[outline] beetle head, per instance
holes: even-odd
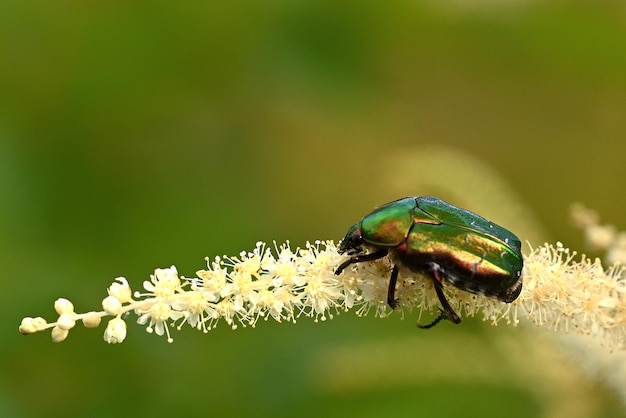
[[[350,228],[345,236],[342,240],[339,247],[339,253],[342,254],[345,252],[353,253],[351,252],[361,252],[362,250],[363,240],[361,228],[361,221]]]

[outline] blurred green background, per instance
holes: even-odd
[[[474,173],[434,156],[448,149],[485,165],[520,200],[508,203],[540,221],[540,230],[515,229],[520,238],[543,237],[583,250],[581,234],[569,225],[567,207],[580,200],[623,229],[626,118],[626,5],[620,1],[551,1],[333,2],[25,2],[6,0],[0,3],[0,176],[0,249],[6,274],[2,284],[2,349],[0,372],[0,417],[234,416],[355,416],[606,417],[625,416],[621,404],[610,388],[583,375],[560,347],[526,331],[491,327],[471,318],[458,327],[445,323],[426,333],[414,328],[415,315],[359,319],[348,313],[320,325],[304,317],[296,324],[260,323],[256,328],[233,331],[223,324],[207,336],[189,329],[175,333],[173,345],[130,322],[126,343],[111,347],[102,340],[103,325],[96,331],[77,327],[63,344],[51,344],[48,332],[23,338],[16,329],[23,315],[54,317],[52,302],[58,297],[71,298],[79,312],[97,308],[113,278],[125,275],[136,289],[156,267],[176,266],[187,277],[204,267],[204,257],[250,251],[257,240],[290,240],[294,247],[316,239],[340,239],[350,225],[376,206],[406,194],[436,193],[461,206],[455,195],[423,186],[437,180],[455,188]],[[514,230],[516,221],[504,215],[510,208],[481,199],[490,210],[479,212]],[[478,181],[465,195],[488,195]]]

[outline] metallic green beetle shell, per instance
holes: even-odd
[[[521,290],[521,273],[523,266],[520,240],[508,230],[470,211],[453,206],[435,197],[407,197],[384,205],[376,209],[351,228],[341,244],[340,252],[364,253],[363,246],[389,250],[396,262],[418,273],[427,273],[436,268],[448,282],[463,290],[495,297],[505,302],[511,302],[517,298]]]

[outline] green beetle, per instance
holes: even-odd
[[[351,264],[375,260],[390,255],[393,264],[386,302],[395,310],[399,302],[395,298],[395,289],[400,266],[431,278],[442,307],[440,315],[428,325],[419,325],[420,328],[430,328],[445,318],[456,324],[462,321],[450,306],[442,290],[444,280],[464,291],[496,298],[507,303],[514,301],[522,290],[522,273],[523,263],[520,239],[506,229],[470,211],[456,207],[438,198],[429,196],[403,198],[386,204],[376,209],[350,228],[341,243],[338,251],[342,254],[347,252],[350,257],[336,268],[335,274],[339,274]]]

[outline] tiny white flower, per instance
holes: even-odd
[[[157,297],[167,297],[172,295],[182,286],[175,266],[172,266],[167,269],[156,269],[154,274],[150,276],[152,280],[143,282],[145,290]]]
[[[119,300],[122,304],[130,302],[132,298],[132,292],[130,287],[125,277],[117,277],[114,282],[107,290],[109,296],[113,296]]]
[[[215,300],[212,293],[200,291],[189,291],[184,298],[181,299],[172,303],[172,308],[176,311],[184,313],[185,318],[183,321],[195,328],[201,329],[203,325],[205,311],[209,308],[210,304]],[[178,327],[179,330],[182,325],[182,322]]]
[[[184,317],[184,313],[172,309],[171,306],[166,303],[158,302],[151,305],[147,310],[139,309],[137,311],[140,315],[137,321],[138,323],[143,325],[148,324],[146,331],[150,333],[154,332],[160,336],[166,334],[169,342],[173,341],[172,340],[167,323],[168,319],[175,321]]]
[[[219,295],[222,289],[227,283],[227,275],[225,270],[214,264],[211,270],[203,270],[197,271],[198,279],[193,280],[195,288],[201,288],[204,292],[204,294],[208,296],[210,292],[212,298],[216,301],[219,299]]]
[[[125,321],[118,317],[112,319],[108,322],[107,327],[104,334],[104,340],[108,343],[112,344],[119,343],[123,342],[126,337],[127,329]]]

